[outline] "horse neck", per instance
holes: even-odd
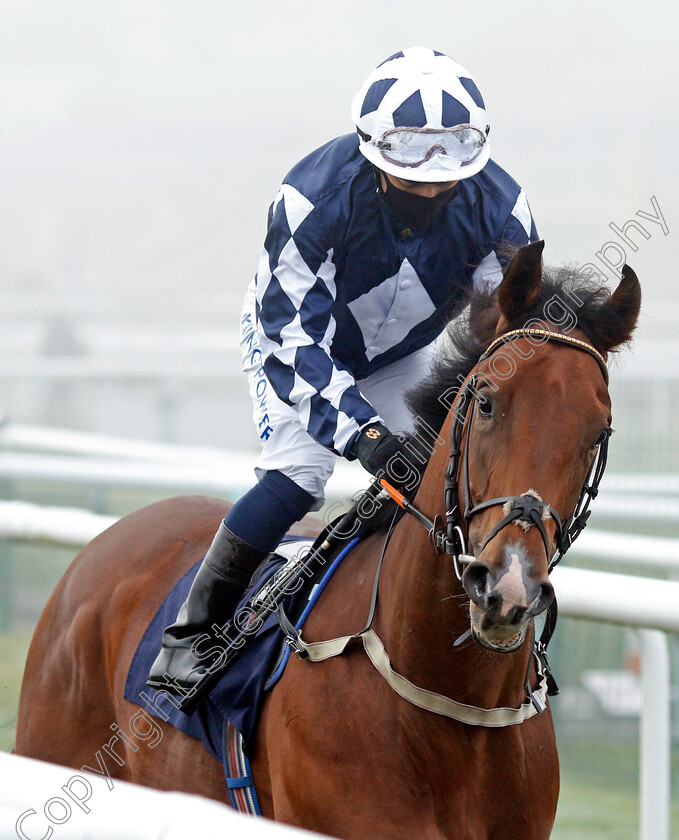
[[[405,515],[395,529],[387,549],[380,585],[378,608],[374,626],[383,641],[395,669],[417,685],[450,696],[459,701],[488,708],[500,705],[517,706],[525,699],[524,680],[531,652],[529,637],[517,653],[501,654],[487,651],[469,638],[455,648],[455,642],[470,628],[469,601],[455,573],[452,556],[436,552],[425,528],[412,517]],[[448,445],[435,445],[413,504],[433,520],[437,513],[440,523],[445,523],[444,473],[448,465]],[[450,441],[452,414],[440,432],[443,441]]]

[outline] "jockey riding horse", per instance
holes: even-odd
[[[430,372],[436,339],[472,287],[491,290],[499,284],[512,251],[538,239],[525,193],[490,157],[488,119],[483,98],[468,71],[450,57],[420,46],[391,55],[370,74],[351,104],[356,132],[333,139],[300,161],[285,178],[269,210],[268,229],[256,274],[247,291],[241,318],[241,347],[262,449],[255,470],[259,481],[235,504],[221,524],[174,623],[165,629],[159,654],[150,671],[149,685],[178,693],[200,694],[208,685],[210,659],[199,656],[196,643],[230,620],[255,569],[296,521],[324,504],[324,491],[337,455],[358,460],[372,475],[383,476],[402,491],[414,487],[418,479],[402,435],[414,422],[403,395]]]

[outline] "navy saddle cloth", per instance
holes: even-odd
[[[223,733],[224,719],[228,720],[242,735],[246,748],[251,746],[265,694],[282,676],[289,657],[289,647],[281,654],[283,634],[274,615],[269,616],[241,656],[190,717],[179,712],[167,691],[149,688],[145,683],[149,670],[159,650],[163,630],[175,620],[180,607],[184,601],[199,567],[200,561],[185,573],[172,589],[152,619],[141,640],[132,660],[124,691],[125,699],[142,707],[149,713],[168,722],[176,728],[201,741],[207,750],[220,761],[224,760]],[[355,538],[346,546],[324,572],[323,576],[310,592],[308,587],[288,597],[285,608],[287,615],[296,617],[295,626],[300,628],[338,565],[359,540]],[[239,607],[245,605],[255,591],[260,591],[277,571],[288,561],[274,553],[254,587],[244,596]]]

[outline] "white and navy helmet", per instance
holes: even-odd
[[[424,47],[413,47],[394,54],[379,65],[368,77],[352,102],[352,119],[359,131],[361,153],[381,170],[404,179],[423,182],[440,182],[464,179],[478,173],[488,161],[490,153],[488,138],[489,126],[483,98],[467,70],[448,56]]]

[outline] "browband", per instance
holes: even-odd
[[[526,337],[530,335],[538,335],[546,337],[549,341],[555,341],[575,347],[587,353],[595,359],[601,369],[606,385],[610,384],[606,362],[603,356],[589,343],[566,334],[553,332],[549,330],[537,328],[521,328],[504,334],[493,341],[478,360],[483,361],[494,353],[499,347],[515,337]]]

